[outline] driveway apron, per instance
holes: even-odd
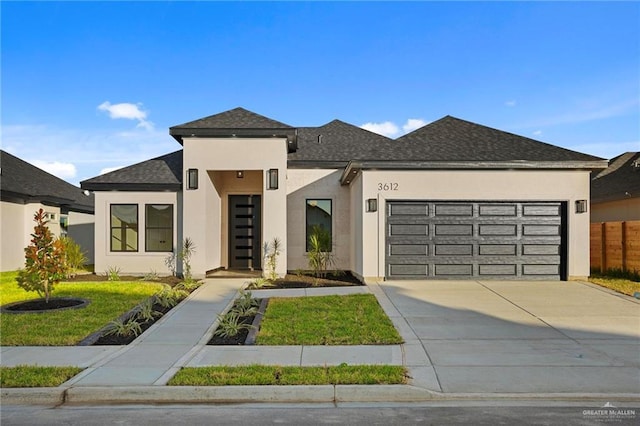
[[[640,305],[637,300],[608,291],[588,283],[548,281],[535,282],[487,281],[388,281],[379,284],[387,309],[415,356],[420,356],[419,346],[430,361],[433,371],[424,368],[416,370],[417,376],[426,375],[428,381],[435,379],[442,392],[465,393],[487,392],[492,393],[612,393],[637,393],[640,389]]]

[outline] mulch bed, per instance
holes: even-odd
[[[249,329],[243,329],[235,336],[223,337],[216,335],[213,336],[207,344],[210,345],[244,345],[246,340],[249,333]],[[255,315],[244,317],[239,321],[243,324],[252,324],[255,317]]]
[[[62,281],[64,282],[104,282],[109,281],[107,276],[104,274],[89,273],[85,274],[79,274],[73,277],[67,278]],[[174,286],[183,280],[179,278],[174,276],[160,276],[155,279],[147,281],[152,282],[157,282],[167,284]],[[144,277],[138,276],[120,276],[119,281],[144,281]]]
[[[261,288],[265,289],[280,289],[301,288],[324,287],[333,287],[356,286],[360,286],[364,284],[349,272],[345,272],[343,273],[328,273],[324,278],[319,278],[306,274],[287,274],[284,278],[280,278],[270,285],[266,285]]]
[[[2,312],[17,313],[24,313],[47,312],[54,310],[58,310],[74,308],[78,308],[86,306],[89,302],[88,300],[77,298],[57,298],[53,297],[47,302],[45,298],[39,299],[35,299],[8,304],[2,307]]]
[[[127,336],[122,336],[113,334],[111,335],[103,335],[96,341],[92,345],[100,346],[101,345],[126,345],[130,343],[138,337],[133,335]],[[140,326],[143,332],[152,326],[158,320],[163,317],[159,316],[154,319],[143,322],[139,321]],[[154,310],[155,310],[163,314],[163,316],[172,309],[173,308],[165,308],[158,304],[154,304]]]

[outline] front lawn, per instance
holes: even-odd
[[[333,385],[337,384],[346,385],[402,384],[406,383],[406,369],[401,366],[377,365],[343,365],[334,366],[315,367],[279,366],[266,366],[258,365],[231,367],[227,366],[217,367],[199,367],[183,368],[168,382],[168,386],[221,386],[244,385]]]
[[[76,367],[53,367],[31,366],[18,366],[14,367],[0,367],[0,387],[5,388],[42,387],[55,387],[60,385],[80,373],[84,369]]]
[[[62,282],[55,286],[53,297],[72,297],[88,299],[92,302],[86,308],[51,312],[11,314],[7,313],[0,314],[0,346],[65,346],[74,345],[90,334],[96,331],[162,289],[162,285],[158,283],[139,281],[105,281],[103,282]],[[18,301],[38,298],[37,293],[25,291],[18,286],[15,280],[17,273],[2,273],[0,280],[0,301],[2,305]]]
[[[263,318],[256,342],[259,345],[356,345],[379,344],[399,344],[403,341],[373,294],[357,294],[344,296],[323,296],[288,298],[271,298]]]
[[[619,278],[603,276],[593,276],[589,278],[589,281],[593,283],[630,296],[634,296],[635,293],[640,292],[640,282],[624,278]]]

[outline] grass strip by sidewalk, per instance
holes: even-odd
[[[161,284],[149,282],[62,282],[56,285],[53,297],[76,297],[90,300],[90,304],[84,308],[49,312],[12,314],[8,313],[0,314],[1,329],[0,338],[0,345],[7,346],[31,345],[36,346],[65,346],[74,345],[91,333],[96,331],[162,289]],[[18,286],[15,280],[17,273],[3,273],[0,279],[0,299],[2,304],[38,298],[37,293],[25,291]]]
[[[262,345],[356,345],[379,344],[398,344],[404,342],[373,294],[355,294],[343,296],[324,296],[285,298],[271,298],[261,323],[261,327],[255,344]]]
[[[633,296],[635,292],[640,292],[640,282],[634,281],[627,279],[602,276],[593,276],[589,278],[590,282],[626,295]]]
[[[57,367],[29,366],[24,365],[12,367],[0,367],[0,387],[5,388],[50,387],[55,387],[59,386],[81,372],[84,369],[76,367]]]
[[[183,368],[168,382],[168,386],[222,386],[245,385],[313,385],[358,384],[362,385],[401,384],[406,383],[407,371],[403,366],[375,365],[343,365],[334,366],[315,367],[283,366],[270,366],[256,365],[232,367],[228,366],[204,367],[195,367]]]

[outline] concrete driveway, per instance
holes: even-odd
[[[416,385],[445,392],[462,393],[488,392],[493,393],[640,393],[640,303],[635,299],[617,294],[590,284],[577,282],[417,281],[389,281],[378,284],[379,298],[405,339],[405,358]]]

